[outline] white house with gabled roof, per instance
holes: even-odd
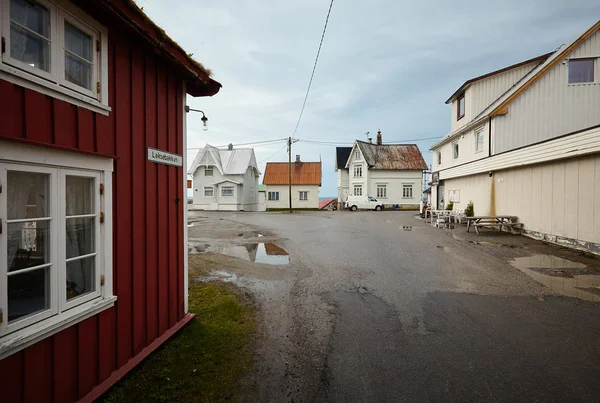
[[[567,46],[563,45],[555,51],[467,81],[445,102],[452,105],[451,132],[430,148],[433,153],[432,196],[434,206],[440,208],[453,200],[455,208],[464,209],[469,202],[473,202],[475,215],[515,215],[524,226],[525,233],[536,238],[579,247],[600,253],[600,20]]]
[[[199,150],[188,172],[192,176],[193,202],[189,209],[194,210],[256,211],[259,205],[258,178],[260,174],[253,149],[249,148],[235,149],[230,145],[227,149],[219,149],[213,146],[208,145]]]

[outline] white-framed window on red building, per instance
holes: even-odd
[[[84,107],[101,107],[104,113],[108,110],[108,58],[106,29],[89,16],[77,8],[70,2],[62,0],[0,0],[0,32],[2,36],[2,56],[0,64],[0,78],[28,87]]]
[[[29,161],[18,161],[26,158],[31,146],[11,145],[17,152],[8,158],[0,150],[0,342],[13,337],[17,339],[35,338],[70,321],[76,320],[110,302],[112,298],[112,225],[105,222],[111,219],[112,199],[108,203],[105,196],[112,197],[112,172],[101,169],[100,164],[72,166],[96,157],[76,158],[71,166],[66,167],[49,163],[43,154],[54,154],[39,150],[40,155],[31,154]],[[58,157],[54,162],[59,163],[65,157]],[[43,161],[47,163],[36,164],[35,160]]]

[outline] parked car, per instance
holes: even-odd
[[[383,209],[383,203],[380,203],[376,198],[369,196],[347,196],[344,204],[344,208],[353,211],[360,209],[364,209],[373,210],[379,211]]]

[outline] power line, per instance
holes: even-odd
[[[288,146],[287,141],[286,144],[280,149],[275,153],[267,158],[257,163],[260,164],[272,158],[280,152],[285,148]]]
[[[296,133],[300,123],[307,100],[311,87],[316,68],[320,53],[322,45],[326,31],[333,3],[334,0],[331,0],[324,27],[323,30],[315,60],[310,79],[306,93],[301,110],[296,126],[293,133],[292,138],[294,137]]]
[[[278,143],[282,141],[287,141],[287,139],[283,138],[282,139],[278,139],[261,141],[246,143],[232,144],[232,146],[237,147],[241,146],[254,145],[257,147],[261,146],[270,145]],[[196,148],[190,148],[186,149],[189,151],[198,150],[206,147],[198,147]],[[215,148],[225,148],[229,146],[230,145],[224,145],[220,146],[215,146]]]
[[[312,144],[321,145],[340,146],[353,145],[355,142],[341,142],[327,141],[313,140],[301,139],[298,141]],[[416,142],[439,139],[444,136],[439,136],[437,137],[433,137],[413,139],[405,139],[383,143],[384,145],[389,144],[400,144],[410,142]]]

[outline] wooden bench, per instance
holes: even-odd
[[[522,229],[523,223],[514,223],[511,222],[507,223],[481,223],[471,224],[476,230],[477,234],[479,234],[478,228],[482,227],[486,228],[493,228],[499,231],[503,231],[505,229],[509,232],[516,234],[521,233],[515,230],[518,229]]]

